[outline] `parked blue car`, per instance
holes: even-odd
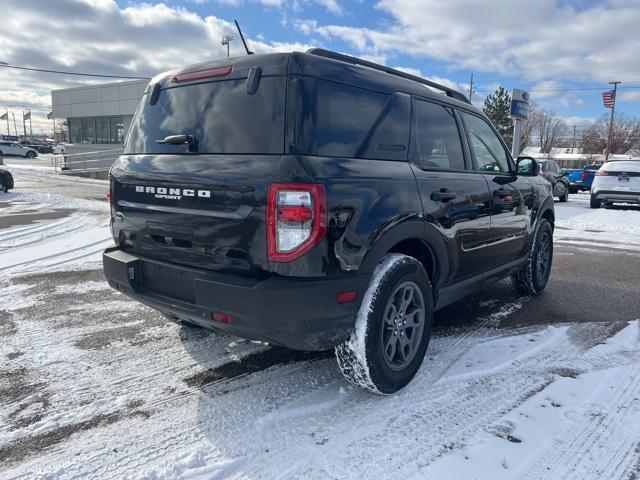
[[[579,169],[568,169],[564,170],[565,175],[569,181],[569,192],[573,194],[579,191],[589,191],[594,178],[595,174],[599,169],[601,165],[591,164]]]

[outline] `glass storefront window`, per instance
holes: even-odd
[[[110,119],[111,131],[111,137],[110,143],[117,143],[122,144],[124,141],[124,124],[123,117],[113,117]]]
[[[125,135],[124,126],[124,120],[122,116],[117,117],[75,118],[69,119],[69,135],[71,143],[96,144],[123,144]]]
[[[108,118],[96,118],[96,143],[101,144],[107,144],[111,142],[109,142],[110,128],[110,123]]]
[[[87,144],[92,144],[96,143],[96,129],[95,118],[84,118],[81,120],[82,130],[82,143]]]
[[[70,142],[77,144],[82,143],[82,138],[81,123],[80,119],[69,119],[69,132]]]

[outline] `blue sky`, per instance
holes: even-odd
[[[569,126],[575,124],[579,127],[610,112],[602,106],[601,95],[610,80],[623,81],[616,108],[627,116],[640,117],[640,0],[373,0],[173,0],[156,1],[123,0],[0,0],[0,9],[12,11],[7,29],[0,33],[0,59],[15,65],[109,74],[152,76],[159,72],[226,55],[219,39],[226,33],[236,34],[233,19],[238,19],[251,46],[257,52],[301,50],[317,46],[355,55],[430,78],[466,92],[472,71],[476,85],[474,103],[481,104],[483,97],[501,84],[509,90],[515,87],[530,89],[533,101],[565,117]],[[0,108],[33,109],[35,120],[46,126],[46,113],[50,107],[50,90],[103,81],[0,69]],[[234,55],[243,54],[238,39],[231,48]]]

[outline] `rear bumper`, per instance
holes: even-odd
[[[595,191],[592,191],[592,197],[597,200],[604,201],[617,202],[632,203],[636,203],[640,204],[640,192],[636,192],[630,191],[629,192],[612,190],[599,190]]]
[[[370,279],[369,275],[317,279],[272,277],[265,279],[249,278],[186,267],[132,255],[116,247],[105,250],[103,254],[104,273],[110,285],[128,296],[162,312],[210,328],[219,330],[248,339],[259,340],[298,350],[324,350],[332,348],[348,338],[354,326],[356,314]],[[356,290],[358,294],[354,302],[338,304],[336,299],[338,292]],[[211,319],[214,312],[222,313],[231,316],[231,323],[224,323]]]

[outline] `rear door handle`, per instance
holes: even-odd
[[[432,192],[430,197],[432,201],[436,201],[447,202],[456,198],[456,194],[451,192],[446,188],[442,188],[438,191]]]

